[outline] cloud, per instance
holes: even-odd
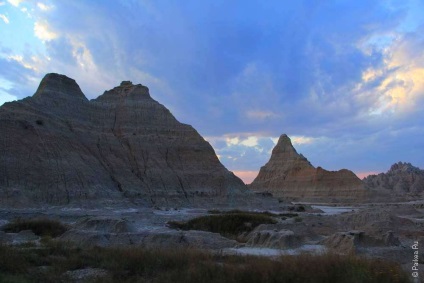
[[[48,26],[47,22],[35,22],[34,27],[34,35],[43,41],[50,41],[58,37],[58,35],[50,29],[49,24]]]
[[[370,175],[376,175],[380,173],[383,173],[381,172],[357,172],[355,173],[358,177],[358,178],[362,179]]]
[[[23,0],[7,0],[10,4],[16,7],[18,7],[20,4],[21,2],[22,4]]]
[[[291,139],[293,145],[302,144],[309,144],[314,142],[317,138],[301,136],[292,136]]]
[[[25,68],[28,69],[36,71],[37,70],[34,63],[36,60],[36,58],[34,57],[30,60],[33,62],[29,62],[25,61],[23,56],[19,55],[10,55],[5,58],[10,61],[14,61],[16,62]]]
[[[248,110],[246,114],[247,118],[250,119],[263,121],[262,120],[274,119],[279,117],[280,115],[271,111],[263,110]]]
[[[47,36],[39,36],[47,40],[45,44],[51,61],[48,65],[58,72],[66,73],[76,79],[87,93],[90,98],[96,97],[106,89],[110,89],[123,80],[130,80],[137,83],[143,83],[149,87],[153,96],[170,100],[178,98],[173,97],[174,91],[168,84],[149,70],[141,66],[147,62],[142,53],[144,48],[137,44],[139,36],[143,37],[142,32],[133,28],[134,23],[137,27],[140,21],[149,21],[142,16],[143,12],[137,15],[134,12],[134,5],[126,5],[113,1],[108,1],[101,3],[77,1],[59,3],[48,13],[38,14],[38,21],[47,32]],[[172,103],[167,103],[168,108],[174,109]],[[102,12],[92,13],[93,9]],[[58,19],[57,14],[64,15]],[[133,17],[128,17],[133,13]],[[143,45],[147,44],[143,40]],[[76,17],[79,21],[75,22]]]
[[[258,174],[258,171],[233,171],[233,173],[241,179],[242,179],[245,184],[250,184],[255,179]]]
[[[259,141],[258,137],[252,136],[251,136],[246,139],[241,141],[240,144],[246,146],[250,147],[254,147],[258,146],[258,139]]]
[[[234,137],[232,138],[226,138],[227,146],[236,145],[240,143],[240,141],[239,137]]]
[[[43,11],[48,11],[52,9],[52,6],[49,6],[43,3],[39,2],[38,1],[37,6],[38,8]]]
[[[232,134],[228,134],[224,136],[208,136],[204,138],[211,143],[219,157],[220,161],[228,168],[231,170],[240,171],[255,171],[266,162],[270,155],[272,149],[275,145],[273,141],[274,137],[270,137],[263,135],[253,135],[250,133],[236,133]]]
[[[278,106],[281,105],[280,100],[283,95],[285,94],[277,92],[273,80],[265,66],[256,62],[248,62],[232,82],[232,93],[230,97],[231,101],[232,102],[226,105],[237,105],[238,118],[241,123],[248,123],[253,122],[259,125],[262,125],[273,120],[278,120],[282,116],[279,112]],[[249,121],[243,121],[247,119]]]
[[[0,106],[7,102],[18,100],[18,98],[17,97],[4,92],[0,90]]]
[[[34,93],[39,83],[39,81],[36,77],[34,69],[25,67],[19,59],[17,60],[2,58],[0,56],[0,90],[3,100],[15,100],[15,98],[21,99]]]
[[[11,95],[6,92],[11,89],[13,85],[11,82],[0,78],[0,106],[7,102],[13,101],[19,99],[15,96]]]
[[[4,23],[9,24],[10,22],[8,18],[4,14],[0,14],[0,19],[3,20]]]
[[[413,34],[406,34],[401,36],[390,45],[386,49],[384,53],[384,64],[375,68],[370,68],[364,71],[362,77],[362,81],[357,87],[362,96],[366,94],[370,96],[376,96],[368,111],[370,115],[407,115],[421,109],[421,105],[417,103],[424,98],[424,55],[420,51],[424,46],[424,38],[420,31]]]

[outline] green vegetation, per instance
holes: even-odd
[[[300,282],[318,283],[325,282],[354,283],[372,283],[376,282],[395,283],[409,282],[408,275],[396,264],[379,260],[330,254],[320,255],[283,256],[277,259],[243,256],[228,256],[221,254],[213,254],[191,249],[173,250],[155,250],[131,247],[121,249],[115,248],[100,248],[80,249],[54,241],[49,241],[43,248],[24,248],[0,246],[0,282],[20,283],[25,282],[68,282],[64,272],[91,267],[107,270],[107,276],[86,282],[118,282],[122,283],[137,282],[152,282],[156,283],[169,282],[237,283]]]
[[[24,230],[31,230],[35,234],[39,236],[57,237],[61,235],[69,229],[66,226],[60,222],[55,220],[44,218],[37,218],[33,219],[17,219],[5,225],[2,229],[3,231],[11,233],[17,233]]]
[[[171,221],[167,222],[170,227],[185,230],[200,230],[218,233],[226,237],[237,239],[240,234],[244,232],[250,232],[256,227],[261,224],[274,224],[278,222],[271,216],[260,213],[236,211],[232,211],[224,214],[217,214],[204,216],[192,219],[186,222]]]

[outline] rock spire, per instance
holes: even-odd
[[[366,196],[366,191],[360,179],[351,171],[344,169],[337,171],[328,171],[320,167],[316,168],[302,155],[298,154],[287,135],[282,134],[272,152],[270,159],[260,170],[258,175],[249,187],[256,191],[266,191],[270,192],[276,197],[287,200],[329,202],[357,201],[362,199]]]

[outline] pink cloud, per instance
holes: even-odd
[[[369,171],[371,172],[360,172],[354,173],[361,179],[362,179],[370,175],[376,175],[382,172]]]
[[[233,171],[233,173],[237,176],[242,179],[245,184],[250,184],[255,178],[258,175],[258,171]]]

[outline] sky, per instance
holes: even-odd
[[[71,0],[48,1],[0,0],[0,104],[33,95],[42,77],[49,72],[61,73],[76,80],[87,97],[95,98],[125,79],[148,86],[152,97],[167,107],[179,121],[193,126],[213,147],[222,163],[247,183],[253,180],[260,168],[269,160],[271,152],[281,134],[289,135],[297,151],[307,157],[312,164],[329,170],[350,169],[360,177],[387,171],[394,162],[403,161],[424,169],[424,12],[424,0],[325,0],[321,1],[191,0]]]

